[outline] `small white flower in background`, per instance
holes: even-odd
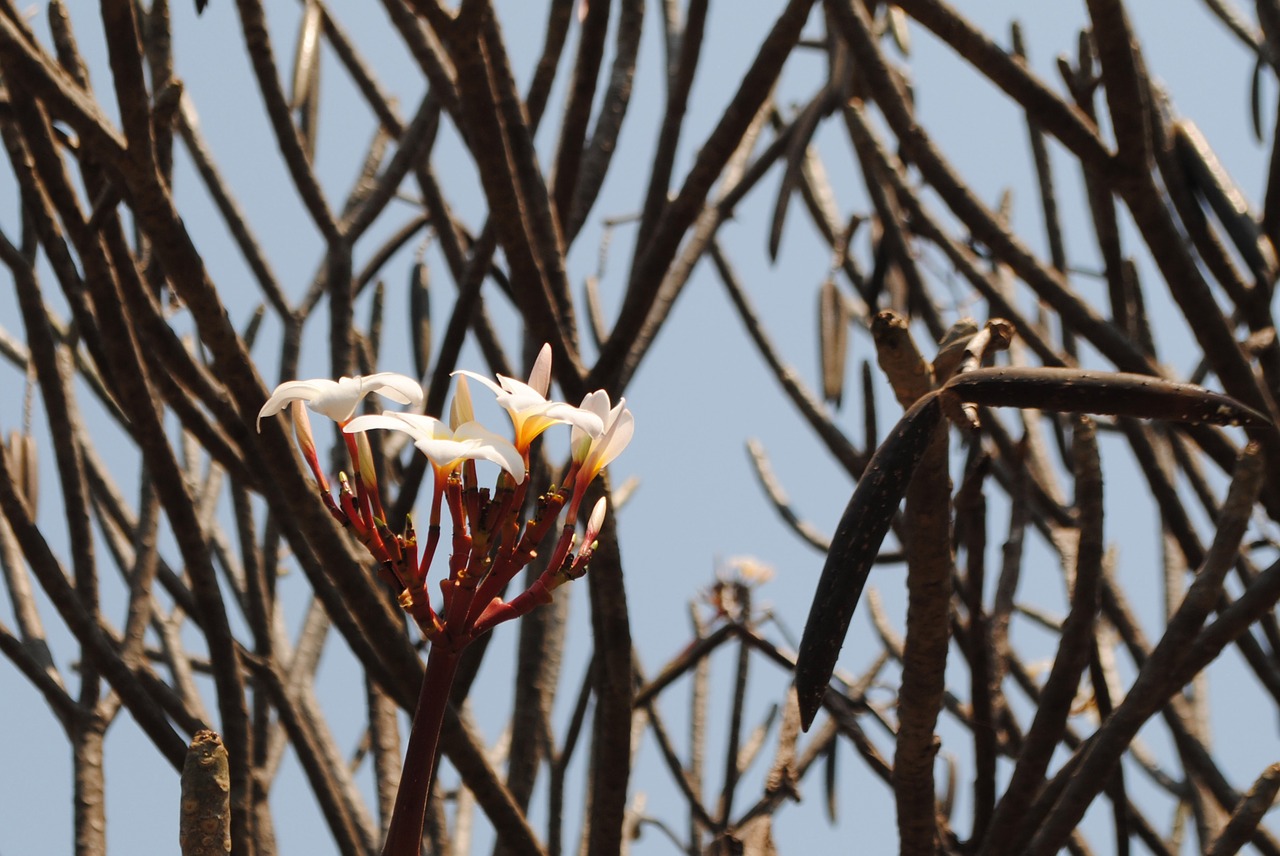
[[[364,396],[373,392],[400,404],[419,406],[424,398],[422,388],[415,380],[404,375],[392,372],[380,372],[366,376],[343,377],[338,380],[320,379],[287,381],[277,387],[258,414],[258,429],[263,417],[277,414],[293,401],[303,401],[312,410],[328,417],[341,424],[345,424],[351,419]]]
[[[718,616],[735,622],[747,619],[752,611],[752,591],[773,577],[775,569],[753,556],[741,555],[730,557],[718,563],[715,576],[716,580],[703,594],[704,601],[713,608]]]
[[[385,429],[401,431],[409,434],[417,448],[428,457],[438,470],[447,472],[465,460],[486,460],[496,464],[509,473],[520,484],[526,479],[526,469],[522,455],[510,442],[473,421],[462,422],[455,430],[433,417],[418,414],[387,412],[380,415],[363,415],[353,419],[343,428],[346,433],[355,433],[373,429]]]
[[[740,581],[749,585],[760,585],[772,579],[775,573],[773,567],[753,556],[745,555],[728,557],[724,562],[722,568],[726,573],[735,573]]]
[[[544,345],[534,365],[528,383],[497,374],[497,383],[475,372],[460,370],[452,374],[471,378],[483,384],[496,394],[497,403],[507,411],[512,421],[515,433],[515,446],[523,452],[527,451],[532,441],[553,424],[568,423],[594,435],[602,432],[603,426],[599,416],[564,403],[547,400],[546,395],[549,390],[551,350],[549,345]]]

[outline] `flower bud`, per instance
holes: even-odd
[[[594,506],[587,522],[583,543],[589,549],[597,539],[602,528],[607,509],[607,503],[605,498],[601,497]]]
[[[461,424],[475,421],[475,417],[466,377],[459,375],[457,385],[450,409],[450,426],[455,432]]]

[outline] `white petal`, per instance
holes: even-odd
[[[571,447],[574,451],[574,459],[581,461],[588,454],[587,447],[583,445],[588,439],[593,441],[600,436],[608,428],[610,412],[608,392],[602,390],[597,390],[585,395],[578,409],[583,412],[595,415],[600,421],[600,429],[592,431],[590,425],[581,426],[573,422],[573,430],[571,436]]]
[[[415,441],[415,446],[439,468],[450,468],[461,460],[474,456],[472,453],[479,444],[478,441],[461,441],[445,438],[423,438]]]
[[[418,414],[393,412],[385,412],[378,415],[362,415],[351,420],[344,429],[348,434],[373,429],[398,430],[409,434],[415,442],[453,437],[450,431],[438,420],[432,417]]]
[[[308,400],[310,408],[342,424],[352,417],[361,397],[360,383],[357,379],[342,377],[336,382],[326,381],[318,388],[317,393]]]
[[[469,456],[488,460],[497,464],[511,474],[518,484],[525,480],[526,470],[522,456],[512,443],[501,436],[490,431],[476,422],[467,422],[458,427],[455,436],[460,439],[466,438],[478,441],[477,453]]]
[[[601,415],[578,407],[555,401],[545,412],[548,416],[567,423],[590,436],[594,439],[602,434],[605,428],[605,423]]]
[[[520,412],[546,403],[545,395],[533,387],[518,380],[499,375],[499,380],[503,392],[498,395],[499,404],[511,412]]]
[[[395,372],[381,372],[357,378],[361,383],[362,393],[375,392],[400,404],[419,405],[424,399],[423,391],[419,383],[412,378]]]
[[[624,409],[619,414],[605,435],[601,437],[588,456],[588,466],[593,472],[598,472],[615,460],[631,441],[634,433],[634,418],[629,410]]]
[[[296,400],[309,401],[321,394],[324,385],[338,386],[332,381],[324,379],[317,380],[301,380],[287,381],[277,386],[258,414],[259,431],[262,417],[274,415],[282,411],[287,405]]]
[[[608,392],[604,390],[597,390],[587,394],[579,405],[580,409],[591,412],[604,419],[610,411],[610,398]]]
[[[486,377],[475,372],[467,370],[458,370],[451,373],[451,376],[455,376],[460,375],[471,378],[481,383],[490,389],[497,396],[502,397],[506,391],[498,384]]]
[[[610,411],[606,420],[607,424],[612,424],[614,420],[616,420],[621,413],[625,412],[629,413],[630,411],[625,408],[626,400],[623,396]]]

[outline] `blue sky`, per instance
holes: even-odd
[[[709,265],[701,265],[626,396],[637,418],[636,441],[613,468],[614,484],[635,474],[641,485],[619,519],[634,635],[645,667],[652,674],[689,640],[687,606],[726,557],[752,554],[777,572],[757,594],[798,635],[823,558],[784,529],[750,474],[743,443],[758,437],[800,514],[831,532],[852,487],[793,411],[748,341]],[[324,248],[298,204],[252,94],[232,3],[214,0],[201,19],[182,1],[173,10],[178,71],[202,118],[202,129],[289,294],[296,299],[307,287]],[[1152,74],[1168,88],[1179,114],[1196,122],[1255,206],[1260,202],[1268,153],[1251,136],[1248,111],[1250,63],[1230,35],[1195,2],[1139,0],[1129,4]],[[1005,188],[1014,192],[1014,224],[1038,252],[1047,255],[1024,127],[1017,109],[917,26],[912,26],[912,72],[921,122],[979,194],[992,205]],[[776,264],[764,252],[779,173],[772,174],[720,234],[779,348],[811,387],[817,387],[816,294],[831,261],[795,203]],[[0,663],[0,767],[28,773],[0,778],[0,851],[7,856],[68,849],[70,766],[63,739],[39,698],[9,665]],[[126,714],[108,735],[108,836],[113,852],[159,852],[177,839],[177,778],[152,752]],[[663,107],[658,9],[649,5],[635,96],[615,161],[592,217],[568,258],[575,289],[598,267],[603,218],[633,213],[643,196],[643,168]],[[776,3],[714,4],[677,172],[682,175],[772,20]],[[841,829],[833,834],[822,817],[819,781],[807,784],[807,803],[779,811],[776,835],[783,848],[833,846],[854,831],[870,850],[885,850],[894,839],[890,796],[844,748],[840,760]],[[1150,633],[1160,616],[1158,530],[1126,449],[1110,442],[1104,447],[1109,507],[1107,534],[1131,593],[1150,587],[1151,599],[1137,603]],[[1074,49],[1084,5],[969,1],[956,4],[997,41],[1008,43],[1008,21],[1021,13],[1033,69],[1059,89],[1054,57]],[[329,55],[326,59],[317,168],[331,203],[344,196],[373,123]],[[177,180],[180,205],[236,322],[244,323],[258,301],[246,272],[182,155]],[[422,79],[388,30],[382,11],[366,3],[334,2],[332,7],[410,115],[422,93]],[[1241,788],[1260,770],[1255,728],[1240,703],[1251,692],[1229,653],[1214,680],[1229,689],[1213,712],[1225,765]],[[275,788],[276,826],[283,855],[329,850],[328,836],[291,760]],[[330,639],[316,689],[341,746],[353,746],[363,722],[351,659],[338,638]],[[500,627],[471,710],[488,740],[496,741],[505,716],[515,629]],[[1053,147],[1071,265],[1085,272],[1100,267],[1083,216],[1081,180],[1061,150]],[[472,165],[447,129],[435,151],[435,167],[461,217],[475,228],[484,215]],[[831,121],[817,137],[843,215],[868,205],[840,124]],[[515,68],[526,77],[541,47],[542,3],[498,2]],[[682,829],[679,801],[647,742],[632,787],[647,794],[649,811]],[[558,722],[562,724],[589,652],[584,591],[571,593],[573,616]],[[777,96],[784,111],[806,101],[818,85],[825,59],[813,51],[791,58]],[[86,2],[69,3],[103,103],[111,104],[96,13]],[[1160,354],[1180,374],[1192,369],[1186,326],[1155,299]],[[630,260],[631,231],[622,225],[612,235],[601,289],[607,309],[615,311]],[[1026,598],[1061,611],[1061,576],[1040,547],[1041,574],[1032,563],[1025,575]],[[761,661],[753,670],[750,721],[756,721],[785,688],[785,676]],[[864,612],[855,619],[840,665],[860,671],[878,650]],[[288,68],[298,13],[294,4],[274,4],[271,21],[281,67]],[[381,369],[411,370],[401,314],[390,312]],[[891,567],[871,576],[896,627],[904,616],[901,568]],[[315,377],[326,372],[324,320],[309,326],[302,373]],[[452,288],[435,247],[425,253],[433,274],[435,318],[445,317]],[[568,74],[564,69],[537,144],[545,165],[556,145],[554,108]],[[403,305],[409,257],[387,268],[388,306]],[[276,324],[265,325],[260,373],[277,381]],[[40,523],[56,533],[62,514],[47,474]],[[851,393],[835,419],[855,440],[861,436],[861,414]],[[1149,294],[1160,293],[1158,278],[1130,229],[1125,250],[1137,255]],[[985,312],[958,282],[947,319]],[[967,757],[966,734],[943,717],[944,751]],[[296,627],[304,580],[297,573],[281,582]],[[64,669],[74,652],[48,610],[44,616]],[[1052,640],[1030,627],[1018,627],[1019,641],[1048,657]],[[495,298],[489,302],[514,354],[514,315]],[[633,846],[637,854],[672,852],[669,843],[651,830]],[[0,296],[0,326],[15,333],[21,326],[8,291]],[[867,335],[852,339],[850,373],[873,355]],[[382,235],[412,215],[412,206],[400,203],[383,218]],[[924,265],[944,281],[951,275],[939,253],[924,251]],[[1072,282],[1085,295],[1103,296],[1102,282],[1083,273]],[[17,396],[22,378],[0,365],[0,389]],[[890,395],[880,389],[882,431],[898,416]],[[684,722],[679,693],[663,702],[668,721]],[[989,538],[999,546],[1004,510],[995,501]],[[0,209],[0,225],[12,236],[18,224],[11,204]],[[1269,128],[1276,83],[1266,81],[1264,123]],[[727,688],[730,659],[716,659],[717,686]],[[479,352],[468,346],[461,364],[481,369]],[[15,407],[0,422],[5,433],[20,425]],[[120,454],[119,439],[103,435],[104,450]],[[1160,731],[1143,735],[1162,748]]]

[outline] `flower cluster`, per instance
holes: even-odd
[[[606,513],[602,498],[589,513],[581,543],[576,540],[575,525],[587,486],[630,442],[635,422],[623,399],[612,405],[606,391],[590,392],[577,407],[550,399],[550,346],[543,346],[527,383],[500,375],[496,382],[472,372],[460,371],[448,422],[410,411],[355,416],[360,401],[371,392],[412,408],[421,408],[424,393],[413,379],[389,371],[362,377],[283,382],[260,410],[258,420],[290,408],[296,439],[328,509],[379,561],[384,578],[399,589],[399,601],[427,638],[458,650],[480,634],[549,600],[554,588],[585,573]],[[434,475],[427,537],[421,551],[411,519],[399,535],[388,528],[366,432],[374,428],[404,432],[429,461]],[[571,426],[571,460],[562,482],[537,498],[532,518],[521,523],[520,515],[529,482],[529,457],[532,441],[558,423]],[[340,491],[336,500],[320,465],[306,409],[332,418],[341,426],[353,468],[352,480],[340,473]],[[467,381],[469,377],[489,388],[510,417],[515,439],[510,441],[476,422]],[[536,557],[539,545],[551,534],[567,505],[565,520],[545,570],[528,589],[505,602],[501,595],[507,584]],[[442,509],[448,508],[452,523],[452,547],[438,611],[431,606],[426,579],[441,536]],[[493,489],[478,486],[475,461],[492,461],[501,469]]]

